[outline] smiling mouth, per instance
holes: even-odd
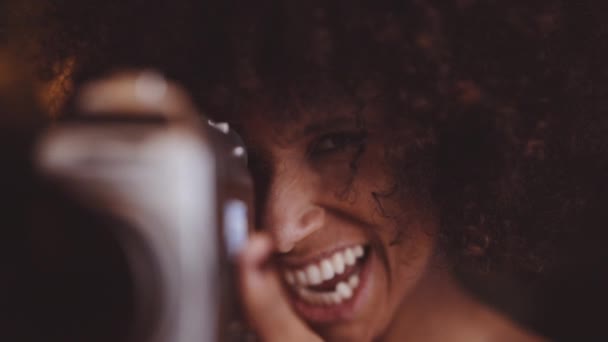
[[[297,307],[306,311],[313,310],[317,312],[324,309],[333,309],[332,311],[344,306],[354,298],[361,284],[362,270],[369,253],[369,249],[363,245],[356,245],[339,250],[324,258],[296,268],[284,268],[282,273],[295,301],[300,303]]]

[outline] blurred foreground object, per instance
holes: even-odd
[[[45,302],[24,304],[27,310],[46,312],[56,334],[45,335],[52,340],[73,341],[121,340],[158,342],[217,341],[242,340],[232,280],[232,262],[230,257],[246,239],[251,216],[252,184],[246,169],[246,157],[240,138],[228,128],[205,122],[193,107],[184,91],[154,72],[135,72],[121,74],[85,85],[74,100],[74,111],[42,134],[34,150],[37,171],[30,175],[49,187],[36,187],[34,196],[43,197],[36,205],[21,202],[21,209],[31,211],[20,218],[32,221],[23,224],[31,238],[20,252],[43,263],[49,278],[37,271],[34,280],[55,283],[57,291],[49,289],[48,297],[56,296],[52,309]],[[46,318],[39,317],[30,321],[37,329]],[[85,302],[71,308],[70,304],[76,297]],[[35,289],[23,293],[38,295]],[[47,252],[52,258],[39,258]]]

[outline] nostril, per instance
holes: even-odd
[[[299,225],[301,229],[306,230],[315,230],[321,227],[323,223],[324,217],[324,211],[320,208],[314,208],[307,211],[302,215],[299,220]]]
[[[322,208],[314,207],[306,210],[300,214],[290,215],[286,213],[283,216],[284,220],[282,220],[280,225],[274,225],[275,229],[272,230],[274,234],[276,246],[279,253],[288,253],[300,242],[323,226],[325,217],[325,212]]]

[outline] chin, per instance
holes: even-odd
[[[360,323],[355,323],[332,326],[325,329],[315,329],[319,336],[321,336],[324,341],[357,342],[364,342],[372,341],[374,337],[373,329],[362,322]]]

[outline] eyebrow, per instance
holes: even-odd
[[[351,126],[355,122],[355,118],[341,117],[334,117],[318,122],[314,122],[307,125],[302,129],[295,134],[298,138],[305,137],[312,135],[321,131],[329,131],[335,129],[342,128],[346,126]]]

